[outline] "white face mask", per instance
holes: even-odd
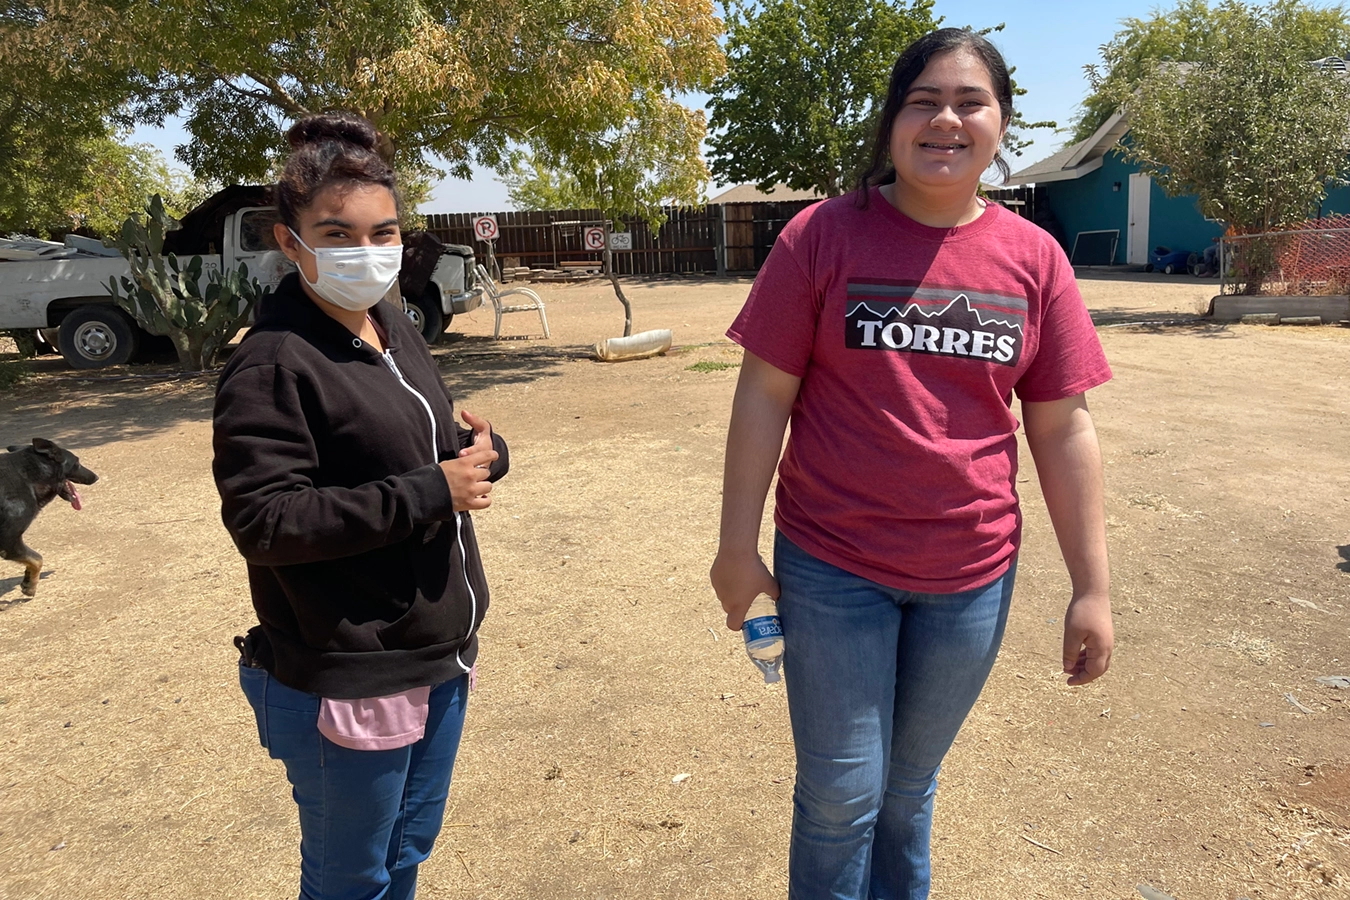
[[[299,274],[319,296],[341,308],[352,311],[367,311],[383,298],[397,279],[401,266],[403,245],[365,246],[312,249],[291,229],[297,242],[316,258],[317,280],[311,283],[301,269]]]

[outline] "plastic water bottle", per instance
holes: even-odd
[[[765,684],[781,681],[780,673],[784,648],[782,624],[777,612],[776,602],[766,594],[760,594],[752,603],[748,610],[742,627],[747,653],[752,662],[763,673]]]

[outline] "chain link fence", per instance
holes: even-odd
[[[1337,216],[1313,220],[1281,230],[1254,234],[1224,236],[1219,245],[1219,272],[1221,280],[1221,294],[1258,294],[1276,296],[1333,296],[1350,294],[1350,216]]]

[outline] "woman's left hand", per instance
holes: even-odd
[[[1113,630],[1109,594],[1076,596],[1072,599],[1065,614],[1063,653],[1063,671],[1070,676],[1067,683],[1071,686],[1087,684],[1104,674],[1109,668],[1113,645]]]
[[[460,450],[459,456],[463,457],[477,450],[489,450],[493,449],[492,435],[490,422],[470,413],[466,410],[461,410],[461,416],[466,424],[473,430],[473,440],[470,446]]]

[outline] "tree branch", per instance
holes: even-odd
[[[275,79],[263,75],[252,70],[245,70],[242,74],[269,89],[270,96],[263,96],[236,88],[226,80],[222,79],[231,88],[242,93],[247,93],[260,99],[268,100],[289,116],[296,119],[309,115],[310,111],[300,103]]]

